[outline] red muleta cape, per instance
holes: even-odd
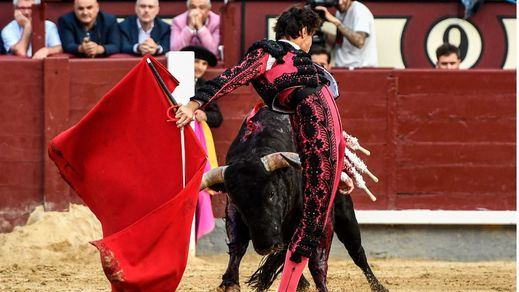
[[[112,286],[112,291],[174,291],[178,286],[187,262],[190,234],[201,179],[206,160],[204,152],[190,127],[185,127],[186,163],[186,188],[182,187],[180,132],[174,121],[168,121],[167,112],[170,105],[147,63],[146,58],[150,58],[171,92],[179,84],[162,65],[149,56],[145,56],[117,85],[104,96],[92,110],[75,125],[53,139],[49,145],[49,156],[56,164],[62,176],[85,202],[101,222],[103,231],[103,239],[91,243],[99,249],[104,271]]]

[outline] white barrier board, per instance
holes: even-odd
[[[194,52],[190,51],[172,51],[167,53],[167,67],[169,71],[179,82],[179,86],[174,90],[173,95],[177,102],[181,104],[187,104],[190,97],[194,96],[195,81],[194,68],[195,59],[194,56]]]
[[[442,210],[356,210],[355,213],[359,224],[401,224],[405,225],[409,224],[414,225],[416,224],[429,225],[513,225],[517,224],[517,211],[464,211]]]

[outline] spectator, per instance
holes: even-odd
[[[62,52],[62,48],[56,25],[50,21],[45,20],[45,46],[32,54],[32,46],[31,42],[32,34],[32,8],[33,0],[13,0],[14,10],[14,20],[12,21],[2,30],[1,35],[3,45],[2,52],[5,47],[5,52],[18,56],[23,56],[32,57],[35,59],[42,59],[50,55],[60,53]]]
[[[63,46],[65,52],[84,57],[108,56],[120,52],[120,33],[115,16],[99,11],[99,5],[97,0],[74,0],[74,11],[60,17],[58,21],[59,32]]]
[[[330,81],[329,86],[330,90],[335,94],[339,96],[338,86],[336,81],[331,72],[331,54],[326,48],[321,45],[312,45],[310,49],[309,53],[313,62],[323,67],[328,72],[324,72],[325,77]]]
[[[212,67],[216,65],[217,61],[215,55],[205,48],[201,46],[188,46],[181,49],[181,51],[193,51],[195,54],[195,91],[203,85],[204,85],[206,81],[203,77],[209,65]],[[210,104],[206,107],[204,111],[198,109],[195,113],[195,119],[198,121],[206,121],[210,128],[216,128],[220,126],[223,120],[221,112],[216,102],[214,104]]]
[[[159,0],[136,0],[135,11],[136,15],[128,16],[120,25],[122,46],[121,51],[124,53],[142,55],[149,54],[154,55],[166,53],[169,49],[170,41],[170,26],[159,18],[155,16],[159,13]]]
[[[336,16],[333,16],[325,7],[317,6],[316,9],[324,12],[325,19],[333,24],[337,27],[337,32],[335,48],[335,65],[339,67],[373,67],[377,66],[376,38],[374,24],[374,17],[368,8],[363,4],[358,1],[346,0],[338,0]]]
[[[449,43],[444,43],[437,48],[436,53],[437,58],[436,69],[444,69],[455,70],[459,69],[461,61],[459,49],[455,46]]]
[[[325,48],[321,46],[312,46],[310,50],[310,53],[312,61],[320,65],[330,72],[331,69],[331,56],[329,51]]]
[[[187,0],[187,4],[188,10],[174,18],[172,21],[171,30],[171,50],[177,51],[186,46],[191,45],[200,45],[206,48],[216,56],[218,56],[218,47],[220,40],[220,16],[211,11],[211,4],[210,0]]]

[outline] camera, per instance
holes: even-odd
[[[308,0],[307,3],[314,11],[318,13],[318,14],[323,20],[325,19],[325,15],[323,11],[314,9],[317,6],[330,7],[334,7],[338,4],[338,0]]]
[[[337,5],[339,1],[335,0],[308,0],[307,3],[309,5],[313,8],[317,7],[315,6],[333,7]]]
[[[323,11],[314,9],[316,6],[331,7],[336,7],[338,4],[338,0],[308,0],[307,3],[315,12],[317,12],[321,19],[325,20],[325,15]],[[323,46],[324,48],[325,44],[325,38],[324,34],[321,30],[320,27],[317,32],[313,35],[313,44]]]

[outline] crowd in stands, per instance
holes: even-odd
[[[150,54],[159,55],[172,51],[178,51],[188,46],[197,46],[204,47],[216,58],[220,57],[218,49],[220,42],[220,16],[211,11],[211,0],[186,0],[187,10],[174,18],[170,26],[158,16],[160,9],[158,0],[135,0],[135,15],[130,15],[119,24],[115,16],[101,10],[97,0],[74,0],[73,11],[60,17],[56,25],[50,21],[45,21],[45,46],[33,53],[31,43],[32,28],[31,19],[33,0],[13,0],[14,8],[14,19],[2,29],[0,43],[0,53],[41,59],[57,53],[65,53],[80,57],[105,57],[117,53],[140,55]],[[324,53],[328,50],[328,64],[333,56],[335,66],[348,68],[361,67],[377,67],[376,36],[374,26],[374,18],[368,7],[357,0],[337,0],[335,16],[327,8],[319,5],[314,9],[322,15],[324,20],[336,26],[336,35],[325,33],[326,42],[315,49]],[[444,44],[438,48],[436,69],[459,69],[460,57],[457,47],[449,44]]]
[[[187,10],[173,19],[171,26],[157,16],[160,8],[158,0],[137,0],[135,6],[135,15],[128,16],[125,20],[118,24],[116,17],[101,10],[97,0],[75,0],[72,11],[58,18],[57,27],[52,21],[45,21],[45,47],[39,50],[33,54],[31,45],[32,27],[31,21],[33,0],[13,0],[14,18],[1,32],[1,48],[0,52],[14,55],[41,59],[53,54],[65,53],[80,57],[105,57],[117,53],[123,53],[139,55],[151,54],[156,55],[164,54],[171,50],[177,51],[189,45],[197,45],[205,47],[217,57],[220,38],[220,17],[211,10],[211,0],[187,0]]]

